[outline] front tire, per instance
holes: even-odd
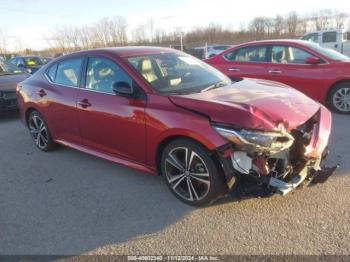
[[[187,204],[195,206],[203,206],[211,203],[224,194],[227,189],[223,176],[220,174],[219,169],[209,152],[204,147],[197,143],[186,139],[177,139],[167,145],[163,152],[161,160],[161,171],[171,192],[179,199]]]
[[[331,109],[335,112],[343,114],[350,114],[350,82],[345,82],[337,85],[332,89],[329,95],[329,102]]]
[[[34,111],[29,114],[29,116],[27,121],[28,123],[28,127],[32,138],[36,146],[41,150],[45,152],[51,151],[51,150],[55,148],[56,145],[52,138],[49,130],[47,125],[42,116],[39,112],[35,111]]]

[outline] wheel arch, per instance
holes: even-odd
[[[325,98],[326,103],[329,103],[330,101],[330,95],[332,91],[337,85],[345,83],[349,83],[350,85],[350,78],[344,78],[346,79],[339,80],[332,84],[328,90],[327,92],[326,99]]]
[[[215,149],[216,147],[215,146],[206,144],[199,140],[191,136],[180,134],[182,135],[172,135],[168,136],[161,140],[161,142],[159,143],[155,152],[156,154],[155,158],[156,162],[156,170],[158,175],[160,176],[161,174],[161,158],[164,150],[168,144],[175,140],[180,139],[185,139],[196,143],[200,145],[207,150],[212,153]],[[215,154],[213,155],[215,156],[213,159],[216,164],[217,164],[220,169],[221,167]]]

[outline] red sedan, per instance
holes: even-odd
[[[350,114],[350,59],[347,57],[333,50],[324,48],[312,42],[297,40],[272,40],[270,41],[260,41],[243,44],[230,49],[210,59],[205,61],[215,67],[231,78],[244,77],[256,78],[277,81],[293,87],[314,99],[318,101],[329,105],[336,112]]]
[[[171,49],[130,47],[84,51],[65,56],[51,62],[19,85],[17,91],[21,117],[38,148],[43,151],[53,150],[57,143],[156,175],[162,175],[170,189],[176,197],[191,205],[202,205],[210,203],[230,190],[234,193],[245,192],[247,188],[258,187],[268,194],[278,192],[286,194],[306,181],[323,182],[331,175],[334,169],[320,169],[320,163],[326,152],[331,128],[331,114],[326,108],[293,89],[273,82],[249,79],[233,82],[223,74],[205,63],[183,53]]]

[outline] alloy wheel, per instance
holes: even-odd
[[[35,143],[40,149],[44,149],[47,147],[49,140],[48,132],[44,122],[37,114],[32,114],[29,120],[29,129],[32,137]]]
[[[210,175],[207,167],[205,163],[201,157],[194,151],[189,148],[185,147],[176,147],[170,151],[168,155],[165,160],[165,168],[166,178],[173,191],[182,198],[188,201],[199,201],[206,197],[209,191],[210,187]]]
[[[345,88],[341,88],[334,93],[333,98],[333,104],[339,111],[344,112],[350,112],[350,88],[344,87]]]

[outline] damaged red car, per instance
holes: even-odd
[[[331,127],[331,114],[326,108],[299,92],[285,85],[269,81],[253,79],[236,79],[234,82],[214,68],[184,53],[170,49],[145,47],[126,47],[77,52],[60,58],[46,65],[30,78],[18,85],[17,91],[21,117],[37,147],[43,151],[50,151],[60,144],[149,173],[163,176],[171,192],[185,203],[198,206],[208,204],[229,193],[241,195],[253,188],[270,194],[277,193],[286,194],[295,189],[303,183],[324,182],[336,168],[321,168],[321,161],[326,156]]]

